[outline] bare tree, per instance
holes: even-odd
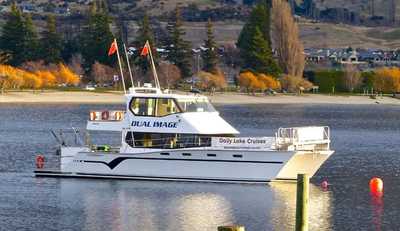
[[[284,0],[273,0],[272,17],[272,25],[273,31],[272,35],[274,44],[278,55],[278,60],[279,64],[285,73],[290,76],[302,77],[305,65],[304,47],[299,37],[299,31],[298,26],[293,17],[292,12],[290,6],[288,2]]]
[[[78,75],[81,76],[84,74],[84,70],[82,66],[83,60],[82,56],[80,54],[78,55],[73,55],[69,64],[70,65],[68,65],[71,70]]]
[[[348,90],[351,92],[353,92],[355,88],[359,87],[362,81],[360,72],[359,71],[357,67],[351,64],[345,66],[344,80],[344,84],[347,90]]]
[[[100,84],[109,83],[113,81],[114,69],[106,65],[100,63],[96,61],[92,66],[92,70],[91,75],[94,80],[98,83]]]
[[[171,63],[167,62],[161,62],[159,65],[159,76],[162,87],[168,88],[168,89],[176,84],[181,78],[181,72],[179,68],[175,65]]]

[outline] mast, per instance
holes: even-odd
[[[116,50],[119,64],[121,77],[122,79],[123,86],[124,92],[126,95],[126,90],[124,77],[122,68],[120,56],[119,51],[118,44],[116,39],[114,39],[114,43],[115,43],[117,48]]]
[[[149,41],[146,41],[146,44],[148,47],[149,52],[150,56],[152,69],[155,82],[156,87],[160,89],[161,89],[159,81],[158,76],[155,65],[152,53],[152,50],[150,46]]]

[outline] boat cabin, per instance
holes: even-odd
[[[207,97],[197,94],[172,94],[168,92],[163,92],[159,89],[155,88],[143,87],[145,88],[131,88],[129,94],[125,95],[126,99],[126,112],[116,111],[91,112],[91,116],[87,126],[87,130],[120,131],[122,134],[122,145],[126,148],[167,149],[198,147],[206,147],[211,145],[211,137],[228,136],[233,136],[240,133],[236,129],[219,116],[219,114],[209,101]]]

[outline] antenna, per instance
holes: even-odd
[[[133,77],[130,64],[128,55],[126,45],[125,47],[125,42],[123,45],[126,57],[127,64],[130,76],[131,82],[132,87],[134,87]]]

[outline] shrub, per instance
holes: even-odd
[[[282,88],[290,92],[301,92],[305,90],[308,91],[309,89],[310,91],[313,86],[313,84],[307,80],[301,77],[285,75],[285,76],[282,77],[280,81],[281,81]]]

